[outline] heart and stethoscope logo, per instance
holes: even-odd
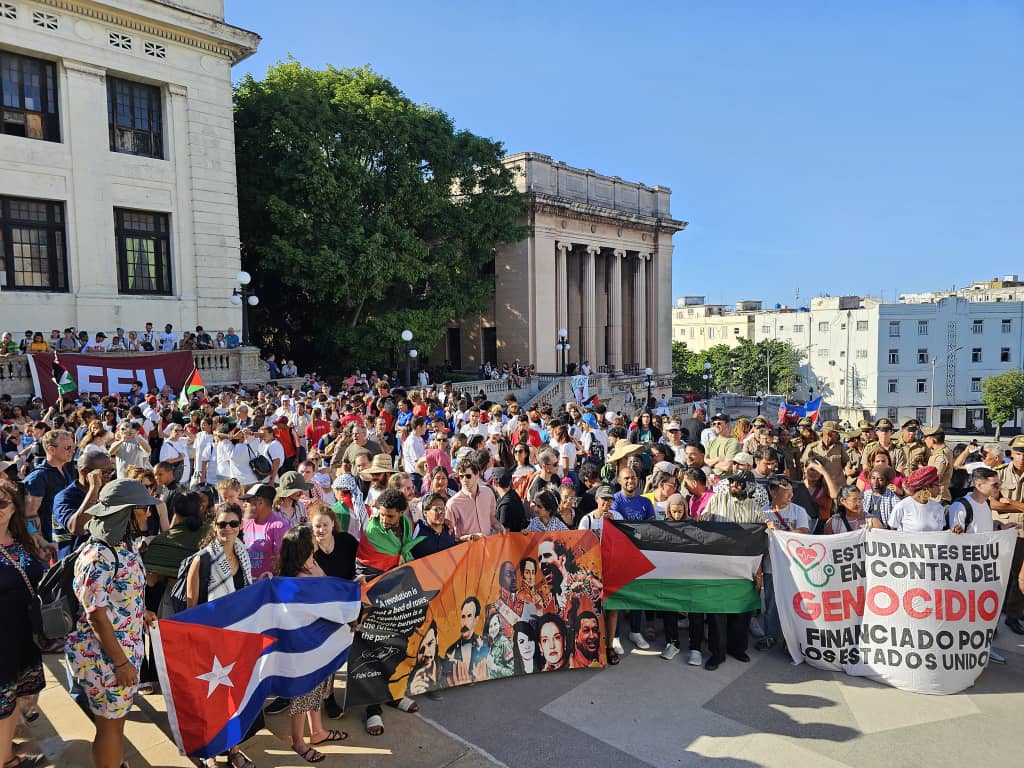
[[[827,555],[827,548],[822,544],[817,542],[806,544],[796,539],[790,539],[787,543],[786,549],[790,557],[802,571],[805,579],[812,587],[824,587],[835,572],[835,568],[830,564],[823,565]],[[818,574],[819,567],[825,579],[821,580]]]

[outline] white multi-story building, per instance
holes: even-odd
[[[240,312],[230,301],[240,263],[230,67],[255,52],[260,37],[224,22],[223,0],[0,0],[0,328],[14,331],[77,327],[91,330],[140,329],[146,321],[183,328],[239,326]]]
[[[672,341],[685,343],[692,352],[701,352],[718,345],[737,346],[741,339],[754,340],[754,322],[763,307],[760,301],[738,301],[734,309],[728,309],[726,305],[708,304],[703,296],[686,296],[677,300],[672,310]]]
[[[755,320],[755,342],[768,337],[789,341],[806,356],[801,371],[804,379],[799,396],[810,398],[819,394],[844,418],[854,422],[861,418],[919,419],[923,423],[938,422],[951,429],[988,428],[985,408],[980,400],[983,379],[1021,366],[1024,349],[1024,301],[971,301],[953,296],[931,302],[887,304],[873,298],[849,297],[816,297],[808,310],[781,309],[759,313]]]

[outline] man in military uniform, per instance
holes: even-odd
[[[863,449],[862,434],[859,430],[844,432],[842,436],[846,442],[845,455],[846,455],[845,462],[861,465]]]
[[[926,464],[928,457],[926,446],[917,440],[917,431],[920,425],[917,419],[912,418],[904,421],[901,426],[899,442],[897,450],[892,453],[893,466],[895,470],[908,476],[915,470]]]
[[[876,436],[876,440],[865,445],[862,454],[862,464],[866,469],[868,457],[872,452],[875,447],[883,447],[889,454],[892,462],[896,446],[893,440],[894,424],[887,418],[881,418],[876,422],[874,430]]]
[[[858,428],[860,432],[861,446],[863,450],[865,448],[870,444],[876,440],[875,428],[873,424],[869,421],[863,419],[858,422]]]
[[[802,476],[802,467],[800,463],[800,452],[792,442],[789,428],[780,424],[776,431],[774,447],[782,454],[782,460],[779,467],[779,473],[784,474],[792,480],[800,480]]]
[[[1017,525],[1017,538],[1010,571],[1007,575],[1008,584],[1004,606],[1006,617],[1005,623],[1015,634],[1024,635],[1024,597],[1018,584],[1018,576],[1024,563],[1024,435],[1016,436],[1010,443],[1012,461],[998,470],[1000,481],[1000,498],[989,502],[1001,523]]]
[[[801,453],[801,462],[805,467],[813,456],[819,457],[825,470],[839,488],[844,484],[844,468],[846,456],[840,442],[840,437],[837,423],[833,421],[825,421],[822,426],[821,440],[808,444]]]
[[[944,429],[940,426],[929,426],[923,428],[924,442],[928,451],[927,465],[935,467],[938,473],[936,483],[930,488],[933,498],[947,504],[951,502],[950,484],[954,468],[954,457],[949,447],[945,445]]]
[[[792,445],[796,453],[799,462],[799,478],[802,479],[803,475],[803,464],[800,458],[808,447],[819,440],[817,433],[813,429],[814,420],[809,417],[803,417],[797,423],[797,432],[796,436],[792,438]]]
[[[752,454],[762,445],[758,438],[758,433],[763,429],[771,430],[771,425],[765,416],[759,415],[752,421],[750,433],[741,445],[741,450],[745,451]]]

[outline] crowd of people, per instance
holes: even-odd
[[[33,757],[13,754],[14,735],[30,731],[43,681],[41,651],[65,654],[71,694],[96,724],[95,765],[117,767],[123,761],[123,726],[135,694],[157,685],[145,628],[161,618],[273,576],[332,576],[364,582],[402,563],[493,534],[588,529],[600,536],[605,520],[685,520],[763,523],[769,528],[825,535],[869,527],[912,532],[944,530],[970,534],[1012,525],[1024,536],[1024,435],[1002,445],[948,447],[942,428],[882,419],[843,433],[834,421],[775,427],[766,419],[702,413],[680,420],[646,409],[619,414],[594,401],[524,409],[512,394],[499,402],[456,394],[450,384],[402,389],[388,377],[347,376],[337,392],[316,379],[298,389],[234,387],[199,393],[185,408],[167,394],[130,393],[52,407],[0,397],[0,598],[15,630],[5,633],[0,663],[0,760],[5,768],[33,765]],[[680,627],[687,627],[686,663],[713,671],[729,657],[747,662],[749,637],[765,652],[783,643],[767,560],[754,585],[764,593],[761,614],[629,614],[622,617],[632,646],[648,649],[662,623],[666,661],[681,654]],[[29,604],[46,569],[74,556],[74,592],[83,609],[67,638],[40,650],[29,625]],[[348,738],[323,722],[343,715],[331,678],[298,700],[269,702],[267,712],[290,712],[292,748],[309,763],[324,759],[318,745]],[[515,641],[493,663],[524,665],[516,648],[557,631],[567,655],[590,659],[601,641],[613,666],[624,652],[617,613],[607,610],[605,638],[598,638],[596,617],[584,627],[516,625]],[[1005,626],[1024,635],[1023,542],[1018,537],[1005,606]],[[406,697],[389,703],[401,712],[418,711],[414,695],[442,696],[414,677]],[[524,563],[518,576],[537,601],[551,600],[544,584]],[[373,705],[363,713],[367,734],[384,734],[383,708]],[[254,764],[237,746],[226,757],[233,768]],[[474,653],[457,643],[449,653]]]
[[[168,352],[179,350],[236,349],[243,343],[233,327],[212,335],[199,325],[192,331],[184,331],[179,334],[170,323],[165,324],[163,331],[154,330],[153,322],[147,322],[141,331],[118,328],[109,334],[102,330],[92,333],[72,327],[51,330],[47,336],[41,331],[26,330],[20,340],[15,341],[13,331],[4,331],[0,336],[0,356],[35,354],[52,352],[65,353],[145,352]]]

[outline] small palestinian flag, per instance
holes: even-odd
[[[192,396],[197,392],[205,389],[205,385],[198,371],[195,367],[193,371],[187,379],[181,391],[179,398],[179,407],[183,409],[187,407],[191,401]]]
[[[56,386],[58,394],[61,397],[77,390],[77,384],[69,372],[60,362],[56,354],[52,363],[51,378]]]
[[[760,606],[760,598],[752,583],[768,544],[765,526],[753,524],[655,521],[635,522],[606,520],[602,532],[602,558],[606,609],[627,609],[705,613],[740,613],[755,610]]]

